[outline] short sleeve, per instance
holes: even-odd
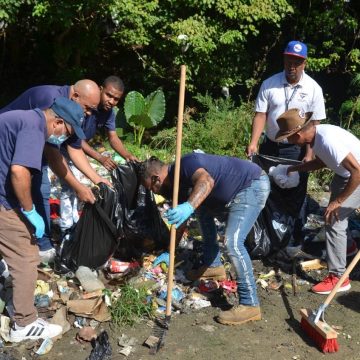
[[[106,121],[105,126],[109,131],[114,131],[116,130],[115,119],[115,111],[112,109],[110,112],[109,116]]]
[[[45,143],[44,133],[39,130],[35,128],[33,129],[24,127],[23,129],[18,132],[16,140],[15,148],[13,156],[11,163],[13,165],[20,165],[26,167],[35,169],[41,171],[41,164],[43,151]]]
[[[326,119],[325,104],[323,94],[321,87],[317,85],[314,90],[314,95],[312,103],[312,107],[311,111],[313,111],[312,120],[322,120]]]

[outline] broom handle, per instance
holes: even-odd
[[[349,275],[358,262],[360,258],[360,251],[358,251],[356,255],[349,265],[348,267],[335,286],[324,302],[325,305],[327,306],[331,302],[335,295],[337,291],[342,285],[345,280]]]
[[[174,177],[173,196],[172,205],[174,209],[178,204],[179,177],[180,175],[181,148],[182,140],[183,115],[184,111],[185,86],[186,72],[186,66],[181,64],[181,72],[179,94],[178,113],[177,130],[176,145],[175,168]],[[175,245],[176,241],[176,230],[175,225],[172,225],[170,235],[170,249],[169,253],[170,257],[168,273],[167,299],[166,304],[166,316],[170,317],[171,313],[172,291],[173,286],[174,270]]]

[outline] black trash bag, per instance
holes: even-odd
[[[169,230],[161,217],[155,201],[154,196],[151,191],[147,190],[140,184],[138,191],[135,208],[129,210],[128,215],[125,219],[124,224],[124,236],[121,240],[121,243],[119,249],[119,255],[122,254],[122,257],[128,258],[137,258],[142,255],[143,252],[148,252],[162,249],[166,249],[169,243],[169,238],[170,234]]]
[[[112,350],[111,345],[109,341],[109,337],[107,332],[104,330],[96,337],[98,338],[91,340],[91,344],[93,348],[90,354],[86,359],[87,360],[111,360],[112,356]]]
[[[287,246],[294,232],[295,224],[300,212],[303,203],[295,200],[300,196],[298,194],[303,192],[303,183],[297,187],[289,189],[282,189],[271,181],[271,190],[268,199],[264,208],[260,214],[248,236],[245,243],[251,258],[263,258],[275,253]],[[271,166],[276,166],[280,164],[289,165],[295,165],[300,161],[284,159],[262,155],[253,155],[253,162],[257,163],[261,168],[267,172]]]
[[[121,239],[115,254],[116,257],[123,259],[139,258],[143,252],[147,252],[166,248],[169,243],[169,230],[161,217],[152,193],[141,185],[138,176],[140,163],[128,163],[125,165],[120,165],[113,173],[113,183],[118,192],[119,200],[122,210],[122,227],[119,231]]]
[[[118,202],[118,197],[116,189],[110,188],[104,184],[100,184],[96,194],[97,199],[95,204],[86,204],[78,222],[72,229],[69,240],[64,240],[61,248],[60,257],[60,262],[70,270],[75,271],[80,266],[84,266],[95,269],[105,264],[114,252],[119,242],[119,233],[118,228],[122,226],[121,212],[121,208]]]

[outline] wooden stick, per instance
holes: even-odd
[[[174,179],[173,196],[172,205],[174,209],[178,204],[178,195],[179,185],[180,169],[181,153],[182,135],[183,119],[184,109],[185,89],[186,69],[186,65],[181,65],[180,90],[179,91],[178,115],[177,130],[176,147],[175,166]],[[171,317],[172,287],[173,289],[174,268],[175,247],[176,239],[176,230],[175,225],[172,224],[170,234],[170,249],[169,253],[170,257],[168,273],[167,297],[166,306],[166,317]]]

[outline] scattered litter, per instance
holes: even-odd
[[[260,273],[258,279],[268,279],[276,275],[275,270],[271,270],[269,273],[265,274]]]
[[[2,315],[0,315],[0,335],[2,339],[6,342],[10,342],[9,331],[10,333],[10,318],[6,316]]]
[[[267,281],[263,279],[259,278],[260,279],[257,279],[256,283],[260,284],[260,286],[264,289],[266,289],[269,285]]]
[[[131,262],[127,262],[116,259],[110,259],[106,265],[105,267],[112,273],[121,273],[126,274],[132,270],[140,267],[139,263],[137,261]]]
[[[86,327],[81,328],[77,334],[75,339],[81,343],[86,342],[91,342],[92,340],[97,338],[97,334],[96,331],[92,328],[88,326],[84,326]]]
[[[159,340],[159,338],[155,336],[152,335],[150,336],[145,340],[144,345],[148,346],[149,348],[153,348],[158,344]]]
[[[307,271],[324,269],[327,268],[327,263],[323,261],[320,259],[312,259],[314,260],[305,261],[301,262],[300,265],[303,271]]]
[[[124,334],[122,334],[120,338],[119,336],[118,343],[118,345],[123,348],[118,352],[121,354],[127,356],[133,351],[133,347],[136,343],[136,339],[135,338],[131,338]]]
[[[109,340],[109,337],[106,331],[102,331],[99,335],[95,340],[93,339],[91,343],[92,343],[93,348],[90,355],[88,356],[86,360],[111,360],[112,350]]]
[[[41,295],[39,294],[45,295],[50,291],[50,287],[49,284],[42,280],[38,280],[37,279],[36,284],[34,295]]]
[[[75,273],[75,274],[77,278],[80,282],[83,289],[87,292],[92,292],[100,289],[104,289],[105,287],[103,283],[99,280],[96,274],[96,272],[94,273],[90,268],[83,266],[79,266],[79,267]]]
[[[204,308],[209,307],[211,306],[211,302],[207,300],[199,298],[195,298],[191,299],[185,299],[185,301],[184,302],[187,307],[198,310]]]
[[[44,355],[50,352],[54,344],[53,340],[50,338],[45,338],[41,343],[41,344],[37,350],[35,350],[35,354],[40,355]]]

